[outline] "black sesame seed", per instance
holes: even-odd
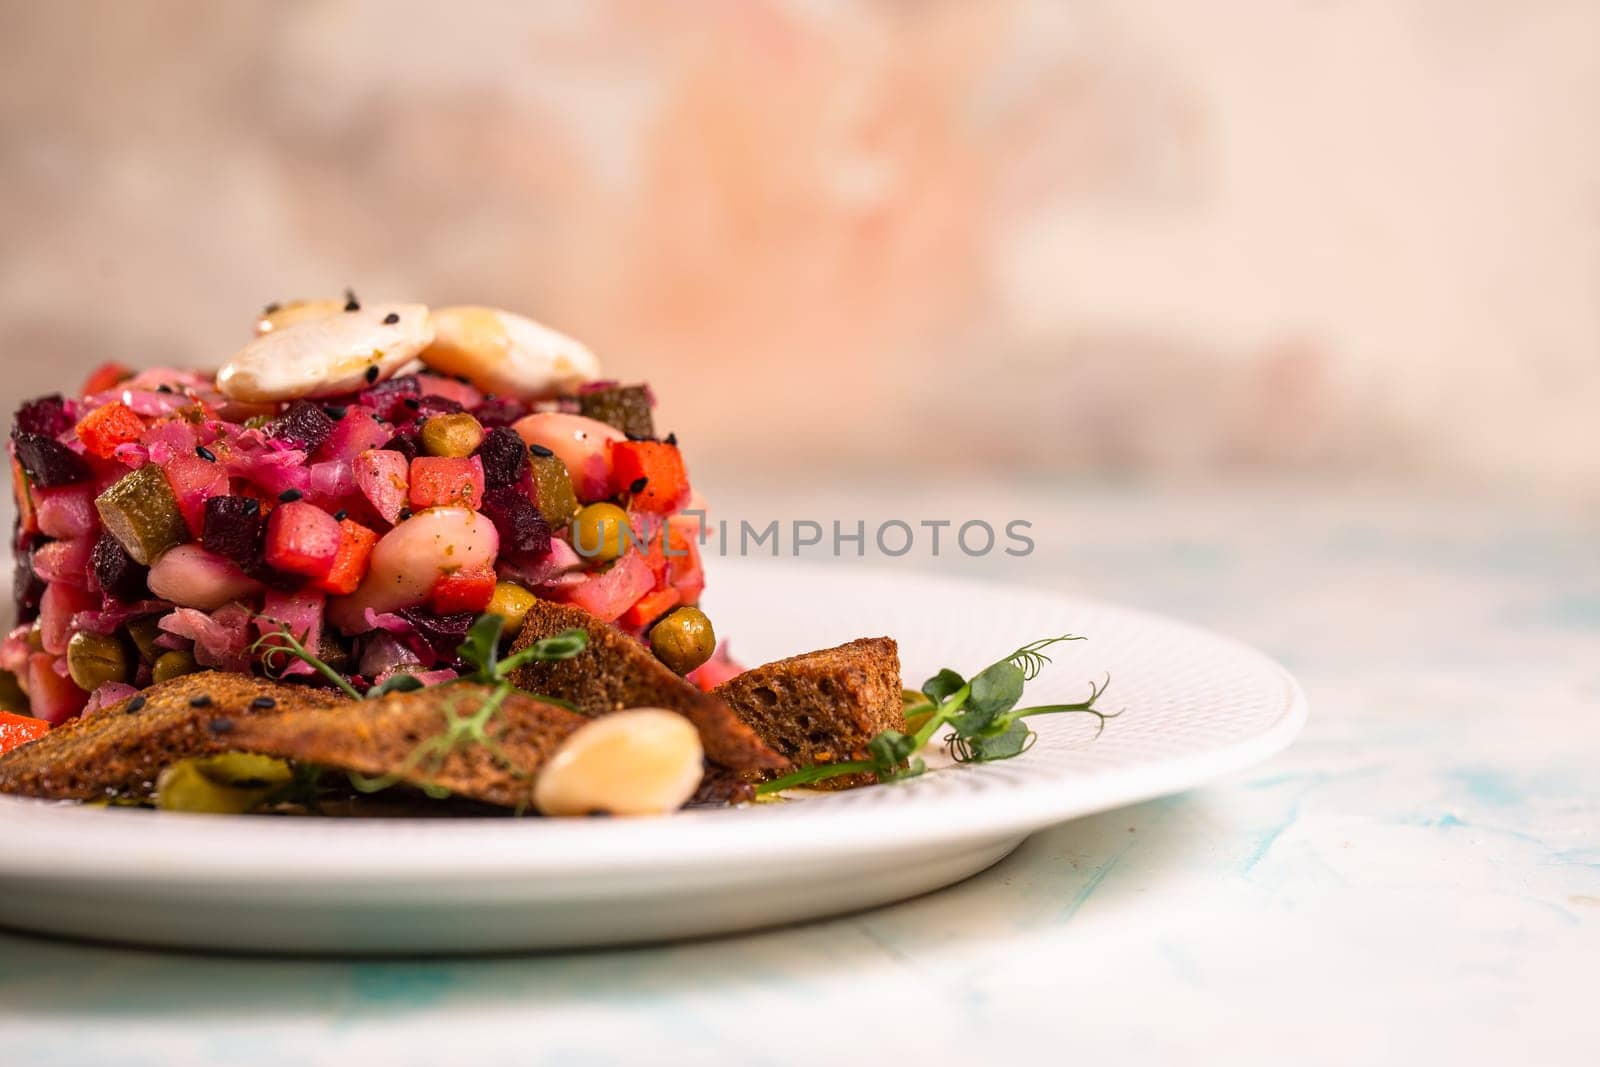
[[[279,501],[285,503],[294,502],[300,500],[303,495],[301,491],[291,488],[280,493],[278,497]]]
[[[261,505],[259,500],[251,497],[245,497],[246,502],[243,506],[245,510],[246,514],[254,515],[259,513]]]
[[[340,509],[333,514],[334,520],[342,522],[348,517],[348,511],[345,509]]]
[[[271,315],[281,310],[281,304],[277,302],[270,302],[264,308],[262,314],[265,315]]]
[[[403,507],[398,514],[399,521],[405,521],[412,517],[412,510],[408,507]]]
[[[346,303],[343,310],[347,312],[352,312],[360,310],[360,304],[353,290],[347,288],[345,291],[346,299]]]
[[[195,708],[201,708],[209,706],[214,702],[209,695],[202,694],[191,698],[188,705]]]
[[[676,447],[678,442],[675,432],[673,433],[669,433],[664,440],[664,443]]]
[[[415,397],[407,397],[403,400],[403,404],[407,409],[414,410],[419,410],[421,405],[419,399]]]
[[[134,714],[143,709],[147,702],[146,698],[143,694],[139,694],[130,699],[125,709],[125,713],[130,714]]]
[[[215,734],[224,734],[232,732],[234,728],[234,724],[231,719],[223,718],[219,718],[211,721],[207,724],[209,731]]]
[[[173,388],[169,385],[164,383],[157,386],[157,392],[165,394],[170,394],[174,392]]]
[[[398,313],[391,312],[382,320],[384,325],[393,325],[398,323],[400,319]]]
[[[547,447],[540,444],[529,444],[529,450],[532,455],[542,458],[549,458],[554,456],[554,452]]]
[[[630,492],[634,494],[640,493],[644,490],[648,483],[648,477],[641,477],[634,480],[630,485]]]
[[[260,696],[251,701],[250,708],[260,710],[270,709],[276,706],[276,700],[269,696]]]
[[[365,378],[368,383],[375,383],[379,375],[379,368],[375,364],[369,367],[365,373]]]
[[[332,419],[337,420],[344,419],[349,409],[343,405],[335,405],[324,408],[324,412]]]
[[[216,462],[217,458],[214,452],[203,446],[196,446],[195,452],[198,457],[209,462]]]

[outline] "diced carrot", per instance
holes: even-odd
[[[265,560],[274,567],[315,579],[327,577],[342,545],[342,534],[339,522],[321,508],[302,500],[283,504],[273,510],[268,520]]]
[[[705,578],[699,552],[693,539],[682,535],[681,531],[669,524],[669,534],[673,555],[668,557],[668,581],[680,594],[683,605],[697,605],[705,585]]]
[[[663,441],[611,441],[608,445],[612,472],[612,490],[615,495],[631,494],[631,506],[639,510],[660,514],[669,514],[682,508],[688,501],[690,493],[688,478],[681,454],[676,446]]]
[[[45,720],[0,710],[0,755],[41,737],[49,731],[50,723]]]
[[[354,593],[367,573],[373,549],[378,540],[378,535],[367,527],[348,519],[339,520],[340,540],[339,548],[329,573],[317,583],[325,591],[341,595]]]
[[[492,567],[485,567],[464,569],[442,575],[437,579],[430,592],[430,605],[435,614],[444,615],[465,612],[481,612],[487,607],[494,594],[497,576]]]
[[[432,507],[457,506],[479,509],[482,505],[485,483],[483,466],[480,457],[446,457],[420,456],[410,463],[409,500],[412,508],[418,510]]]
[[[668,588],[647,593],[624,612],[617,622],[624,628],[641,631],[680,602],[680,593],[676,588]]]
[[[81,390],[82,394],[87,395],[103,392],[113,388],[133,375],[133,370],[117,362],[106,362],[94,369],[85,381]]]
[[[89,453],[101,458],[110,458],[119,445],[136,442],[145,430],[144,422],[131,408],[119,401],[114,401],[96,408],[80,419],[75,428],[77,435]]]

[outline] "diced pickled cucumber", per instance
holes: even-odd
[[[278,786],[257,784],[249,787],[239,787],[217,782],[205,768],[214,758],[182,760],[163,769],[157,779],[156,806],[162,810],[193,813],[220,814],[241,814],[258,807]]]
[[[557,529],[566,525],[579,510],[579,505],[568,470],[562,461],[553,455],[545,456],[535,454],[530,457],[532,477],[537,506],[551,529]]]
[[[602,421],[635,437],[648,438],[655,436],[648,391],[641,385],[615,386],[583,393],[579,398],[581,413],[586,417]]]
[[[22,691],[14,673],[8,670],[0,670],[0,710],[26,714],[31,710],[28,698]]]
[[[187,529],[170,485],[163,471],[154,464],[147,464],[126,475],[99,495],[95,502],[103,524],[136,562],[148,566],[169,548],[187,539]]]
[[[215,783],[236,788],[277,788],[288,784],[295,777],[288,762],[274,757],[246,752],[229,752],[209,757],[201,757],[194,760],[200,771]]]

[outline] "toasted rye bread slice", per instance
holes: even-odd
[[[287,686],[241,674],[202,671],[153,686],[138,696],[58,726],[39,739],[0,756],[0,793],[55,799],[88,800],[121,797],[144,798],[153,794],[159,771],[177,760],[237,750],[238,744],[220,724],[225,721],[234,726],[254,718],[275,716],[288,707],[329,708],[350,703],[346,698],[324,691]],[[257,700],[274,702],[269,706],[254,706]]]
[[[181,759],[233,751],[252,752],[375,777],[390,775],[407,784],[439,786],[460,797],[513,808],[527,805],[533,777],[563,740],[586,721],[583,716],[514,692],[492,718],[486,731],[505,760],[477,742],[449,747],[439,763],[411,759],[420,745],[445,733],[449,714],[471,715],[492,690],[465,683],[386,696],[378,701],[352,701],[336,694],[221,672],[202,672],[146,689],[142,706],[130,714],[127,701],[58,728],[0,758],[0,792],[55,799],[144,798],[152,796],[160,769]]]
[[[750,669],[712,690],[770,746],[799,766],[864,758],[868,742],[883,729],[906,730],[897,643],[888,637],[858,639],[837,647],[799,655]],[[824,780],[816,788],[842,789],[876,781],[869,773]]]
[[[697,727],[709,762],[738,772],[785,768],[788,761],[770,748],[720,700],[673,673],[643,645],[579,608],[542,601],[532,607],[512,649],[519,652],[534,642],[569,629],[584,629],[590,637],[587,649],[574,658],[557,662],[529,664],[512,673],[512,683],[530,692],[565,700],[591,717],[633,707],[658,707],[682,713]]]

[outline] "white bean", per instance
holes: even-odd
[[[538,777],[534,794],[535,807],[546,816],[586,815],[597,811],[621,816],[661,814],[677,810],[695,793],[703,774],[703,748],[696,728],[681,714],[658,708],[637,708],[604,715],[584,725],[564,740]]]
[[[304,397],[328,396],[356,391],[373,381],[390,376],[418,355],[434,338],[426,306],[418,304],[365,305],[358,310],[306,320],[275,329],[249,342],[217,375],[217,387],[232,400],[254,403],[287,401]]]
[[[424,363],[443,374],[464,376],[481,391],[527,399],[538,399],[575,391],[578,386],[601,376],[597,358],[580,342],[520,315],[488,307],[456,306],[433,311],[434,341],[420,356]]]
[[[343,299],[306,299],[290,301],[272,305],[260,315],[255,325],[255,335],[260,336],[301,322],[328,317],[344,311],[347,301]]]
[[[375,544],[368,573],[354,594],[329,600],[328,617],[344,633],[355,634],[369,629],[363,615],[368,608],[380,614],[424,603],[439,576],[459,570],[493,565],[500,544],[497,531],[489,518],[469,508],[441,507],[422,510],[393,528]]]
[[[152,593],[181,607],[212,611],[234,600],[242,599],[260,591],[262,587],[260,583],[246,575],[230,561],[195,544],[180,544],[169,549],[151,566],[147,581]]]

